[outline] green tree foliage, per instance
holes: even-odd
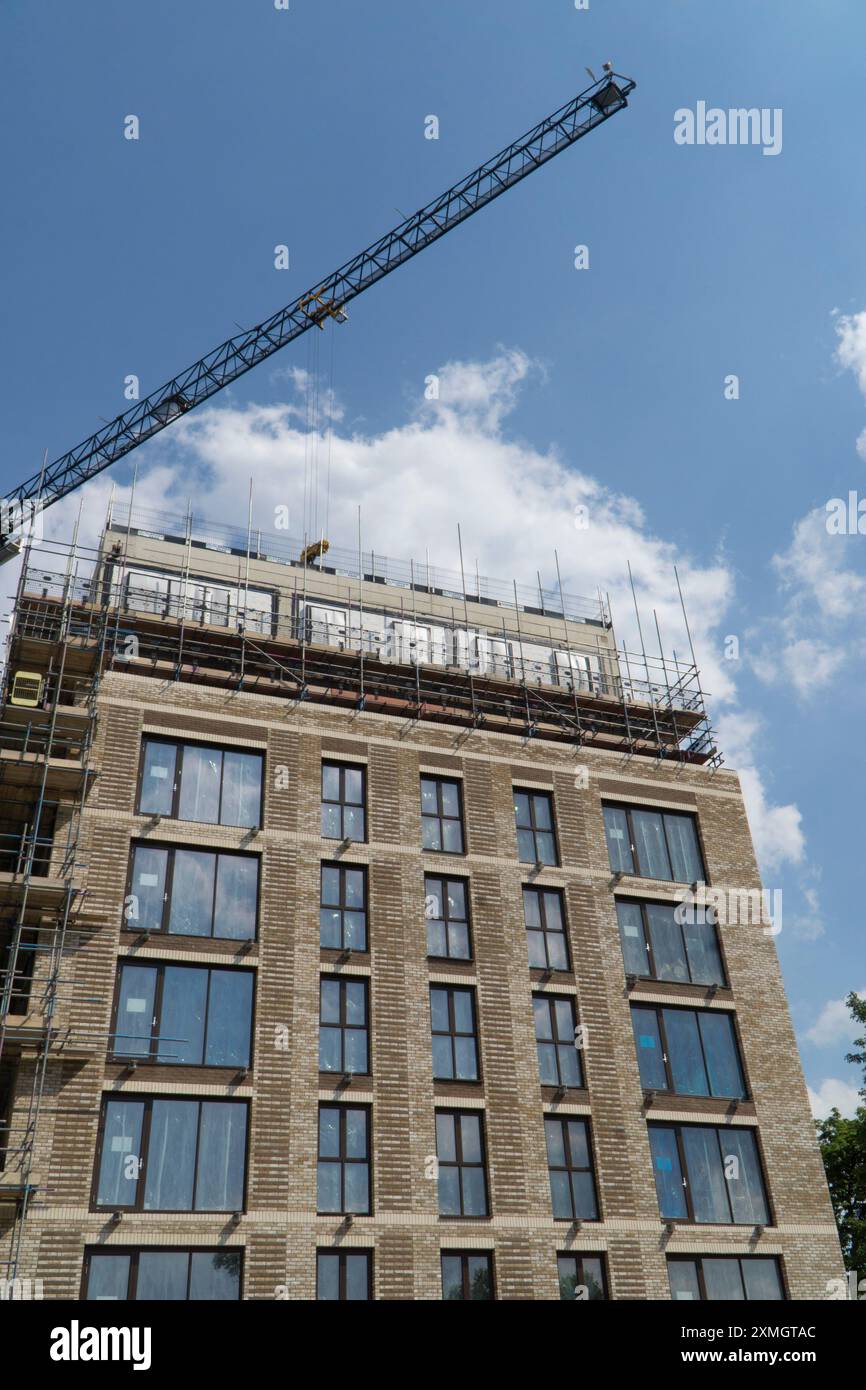
[[[866,1277],[866,1104],[857,1107],[854,1119],[845,1119],[835,1107],[827,1118],[817,1122],[818,1136],[839,1231],[846,1268],[857,1272]],[[846,1055],[846,1061],[862,1066],[864,1083],[859,1094],[866,1103],[866,1031],[864,1035],[855,1039],[855,1050]],[[852,992],[845,1000],[853,1019],[866,1030],[866,1000]]]

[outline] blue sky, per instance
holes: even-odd
[[[0,108],[5,177],[0,263],[5,328],[0,489],[9,488],[124,408],[123,378],[134,372],[148,391],[232,332],[262,319],[570,97],[607,58],[639,82],[630,108],[359,300],[331,350],[302,341],[237,384],[212,407],[138,450],[144,498],[171,506],[206,497],[216,518],[241,515],[251,475],[263,527],[272,504],[285,500],[302,529],[304,465],[332,453],[331,538],[346,543],[360,501],[370,542],[388,554],[424,553],[453,562],[456,520],[483,570],[533,581],[537,566],[549,576],[556,544],[571,587],[610,587],[620,613],[624,556],[631,555],[643,601],[677,642],[672,563],[680,567],[727,761],[741,767],[766,883],[784,891],[784,925],[778,944],[808,1079],[821,1108],[855,1103],[843,995],[866,986],[862,922],[862,666],[866,645],[864,536],[828,536],[823,516],[827,499],[866,492],[866,281],[866,146],[863,139],[862,69],[866,16],[861,0],[593,1],[585,12],[568,0],[367,0],[292,0],[284,13],[269,0],[153,0],[145,7],[90,0],[86,6],[7,0],[0,15]],[[782,109],[783,150],[674,144],[674,112],[697,105]],[[330,444],[305,442],[305,373],[318,367],[331,391]],[[101,519],[109,484],[102,478],[87,493],[88,516]],[[78,501],[49,512],[51,527],[66,528]],[[423,402],[424,378],[440,375],[440,403]],[[573,269],[574,245],[590,247],[590,270]],[[290,270],[274,270],[274,245],[289,245]],[[573,529],[576,502],[589,505],[589,529]],[[140,117],[139,141],[122,138],[126,115]],[[739,376],[740,399],[725,400],[724,378]],[[426,115],[439,117],[439,140],[424,139]],[[725,637],[738,637],[740,660],[725,660]],[[126,486],[131,468],[120,464],[111,477]]]

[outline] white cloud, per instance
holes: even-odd
[[[649,530],[638,500],[615,492],[553,448],[541,449],[510,437],[503,427],[520,391],[540,368],[517,350],[502,350],[487,362],[447,362],[439,371],[439,399],[421,399],[406,421],[376,435],[347,429],[334,402],[327,407],[330,425],[311,436],[302,399],[268,406],[227,404],[199,409],[153,440],[137,482],[136,503],[151,509],[185,512],[188,497],[206,520],[246,522],[249,479],[254,483],[254,526],[272,531],[275,507],[289,506],[293,536],[316,535],[326,527],[333,544],[353,549],[357,542],[357,508],[361,505],[364,548],[399,558],[430,556],[431,563],[458,569],[457,522],[461,521],[466,569],[534,585],[538,569],[546,587],[556,587],[554,551],[558,552],[564,587],[573,594],[609,593],[618,638],[639,649],[626,563],[630,560],[643,618],[647,648],[654,648],[656,613],[666,650],[684,659],[689,651],[672,567],[678,567],[704,687],[716,707],[731,708],[736,697],[730,663],[721,659],[723,624],[735,591],[731,571],[720,557],[692,556]],[[803,836],[797,807],[772,805],[757,766],[754,717],[740,714],[721,723],[726,761],[740,770],[759,858],[766,869],[803,859]],[[104,474],[84,489],[83,534],[94,543],[103,522],[111,484]],[[70,496],[47,513],[46,524],[54,535],[68,535],[78,503]],[[283,375],[301,397],[311,384],[302,369],[291,367]],[[575,528],[575,507],[587,507],[589,526]],[[318,470],[319,509],[310,503]],[[330,501],[325,500],[327,469],[330,473]]]
[[[775,871],[784,863],[800,864],[803,860],[805,851],[805,838],[801,827],[802,815],[795,804],[773,805],[769,800],[763,777],[756,764],[755,745],[763,726],[759,717],[750,711],[732,711],[720,717],[718,727],[720,746],[725,750],[726,760],[738,771],[757,858],[764,874]]]
[[[815,1022],[803,1035],[810,1042],[819,1047],[846,1046],[852,1044],[861,1027],[852,1017],[843,998],[826,1001]],[[866,989],[855,991],[862,998],[866,993]]]
[[[857,379],[861,391],[866,397],[866,310],[853,315],[838,315],[835,328],[839,340],[836,351],[836,359],[841,366],[852,371]]]
[[[807,911],[796,914],[792,917],[785,916],[785,924],[795,937],[804,941],[814,941],[826,934],[826,928],[817,890],[814,886],[803,885],[801,891],[806,903]]]
[[[808,1086],[808,1094],[814,1119],[825,1119],[833,1108],[837,1108],[844,1117],[852,1119],[857,1109],[863,1102],[856,1087],[838,1078],[824,1078],[815,1090]]]

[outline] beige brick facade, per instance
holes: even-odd
[[[47,1062],[32,1180],[37,1189],[23,1228],[19,1276],[43,1279],[48,1298],[78,1298],[85,1246],[241,1246],[244,1299],[314,1298],[317,1247],[372,1248],[376,1299],[441,1299],[441,1250],[493,1250],[498,1299],[558,1299],[556,1252],[604,1252],[613,1299],[669,1299],[666,1253],[779,1255],[788,1297],[815,1300],[842,1271],[836,1232],[772,936],[753,925],[720,926],[729,989],[626,982],[601,811],[602,799],[692,810],[696,815],[711,885],[755,889],[760,883],[737,777],[729,772],[490,732],[149,678],[114,670],[101,681],[91,758],[96,774],[83,811],[79,849],[87,907],[68,944],[57,1023],[110,1031],[117,957],[242,963],[256,973],[253,1065],[249,1076],[108,1061],[104,1044]],[[223,1214],[124,1214],[118,1223],[90,1207],[99,1111],[105,1093],[238,1097],[251,1102],[246,1203],[238,1222]],[[130,842],[140,840],[249,850],[261,855],[259,931],[255,943],[141,936],[122,927]],[[317,1071],[318,983],[322,970],[366,976],[371,986],[371,1080],[353,1079],[338,1096],[370,1106],[373,1144],[372,1215],[345,1220],[316,1215],[317,1105],[336,1093]],[[757,1128],[772,1212],[767,1228],[677,1225],[669,1232],[659,1215],[647,1134],[647,1114],[657,1119],[702,1119]],[[264,751],[266,801],[262,828],[253,832],[136,815],[136,786],[142,736],[147,731]],[[657,1097],[648,1105],[639,1081],[629,1000],[674,998],[735,1011],[751,1099],[739,1104]],[[484,1110],[491,1216],[477,1221],[440,1219],[428,1159],[435,1153],[434,1112],[441,1105]],[[589,1117],[601,1219],[576,1229],[552,1217],[543,1123],[545,1113]],[[572,995],[588,1036],[585,1091],[558,1099],[540,1086],[530,995],[542,989]],[[432,1081],[429,994],[431,979],[475,986],[482,1081],[475,1085]],[[319,865],[323,859],[368,867],[370,951],[341,962],[318,946]],[[427,960],[424,915],[424,871],[458,874],[469,881],[474,958],[470,964]],[[369,841],[336,851],[319,833],[321,757],[366,765]],[[529,968],[520,887],[529,882],[563,889],[572,971],[546,980]],[[454,864],[421,849],[419,778],[423,769],[462,782],[467,853]],[[512,791],[515,784],[553,791],[561,864],[538,870],[518,862]],[[673,901],[672,884],[625,878],[615,893]],[[13,1116],[24,1117],[32,1088],[24,1054],[15,1074]],[[579,764],[590,770],[586,787],[575,774]]]

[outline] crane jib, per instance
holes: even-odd
[[[568,103],[341,267],[267,320],[225,342],[33,476],[4,498],[0,510],[0,543],[15,527],[6,519],[50,506],[311,328],[346,319],[344,305],[563,150],[626,106],[635,82],[610,72]]]

